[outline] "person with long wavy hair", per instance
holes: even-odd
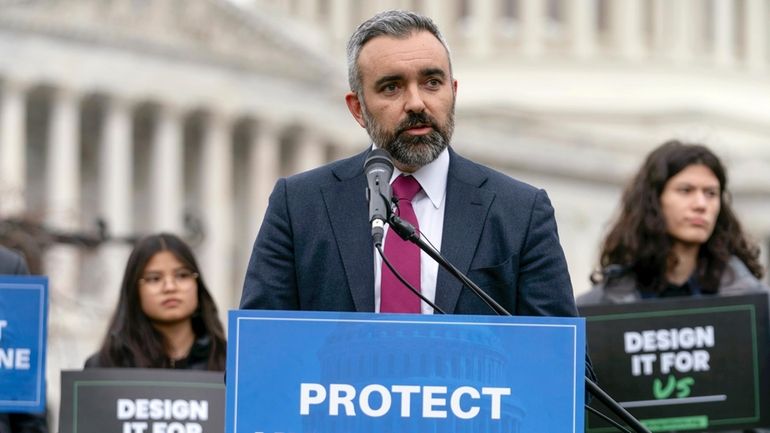
[[[169,368],[220,371],[225,370],[226,342],[223,327],[217,315],[217,309],[201,274],[196,260],[189,246],[175,235],[163,233],[145,237],[138,241],[127,262],[117,306],[100,349],[86,361],[86,367]]]
[[[603,243],[600,258],[601,269],[592,275],[593,289],[577,299],[579,304],[634,302],[644,298],[742,292],[768,289],[760,280],[764,271],[758,259],[760,250],[745,234],[731,207],[725,168],[717,156],[704,145],[668,141],[650,153],[642,167],[624,191],[619,215]]]

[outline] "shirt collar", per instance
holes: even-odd
[[[445,196],[450,158],[446,147],[434,161],[422,167],[412,174],[420,184],[423,190],[436,209],[440,207]],[[394,172],[390,182],[391,184],[402,173],[398,168],[394,167]]]

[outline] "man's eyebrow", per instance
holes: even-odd
[[[420,75],[424,77],[429,76],[436,76],[442,78],[446,78],[447,74],[443,68],[439,68],[427,68],[420,70]],[[380,78],[374,82],[374,86],[378,87],[385,83],[402,80],[404,76],[401,74],[390,74],[392,75],[387,75]]]
[[[422,76],[437,76],[441,78],[446,78],[446,72],[441,68],[425,68],[427,69],[422,69],[420,72]]]
[[[398,81],[402,79],[403,77],[404,76],[397,74],[393,74],[395,75],[387,75],[382,77],[375,81],[374,86],[377,87],[381,86],[383,84],[394,81]]]

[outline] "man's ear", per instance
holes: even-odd
[[[361,104],[358,98],[356,93],[350,92],[345,95],[345,101],[351,113],[360,126],[365,128],[365,123]]]

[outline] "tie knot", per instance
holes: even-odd
[[[411,201],[413,198],[421,189],[419,182],[412,176],[408,176],[400,175],[392,184],[393,195],[400,199]]]

